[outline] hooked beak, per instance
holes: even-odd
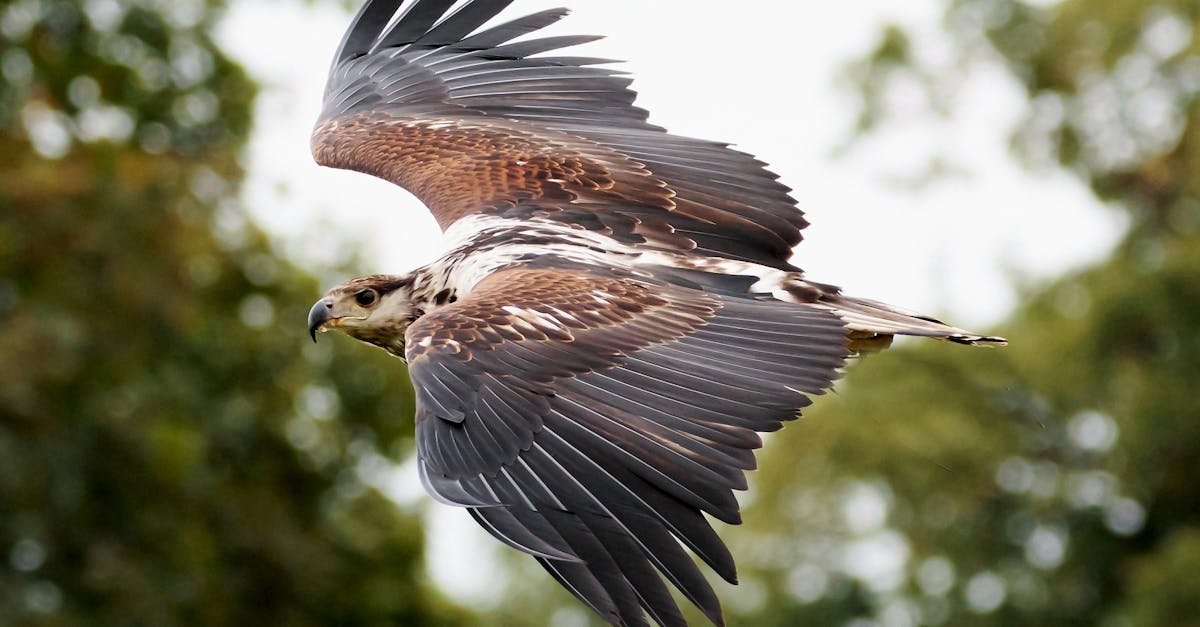
[[[308,326],[310,335],[315,344],[317,340],[317,333],[323,331],[325,327],[331,320],[331,314],[333,307],[332,299],[324,298],[314,304],[308,315]]]

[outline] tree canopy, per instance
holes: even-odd
[[[1200,625],[1200,494],[1193,482],[1200,460],[1200,404],[1194,390],[1200,355],[1200,4],[1187,0],[1065,0],[1053,3],[1009,0],[948,0],[943,27],[954,50],[939,66],[917,52],[918,36],[897,25],[882,30],[877,48],[846,69],[861,102],[858,138],[898,123],[887,104],[891,89],[919,85],[929,111],[951,117],[972,73],[1000,65],[1028,93],[1027,115],[1012,132],[1013,154],[1034,169],[1064,168],[1130,217],[1128,233],[1109,259],[1047,283],[1024,286],[1023,302],[997,330],[1012,343],[1002,350],[971,350],[925,342],[909,342],[850,366],[837,394],[820,400],[802,419],[769,439],[746,501],[745,525],[724,530],[739,561],[741,586],[720,588],[731,625]]]
[[[743,551],[757,556],[748,576],[766,591],[745,615],[754,625],[833,624],[1110,625],[1198,625],[1200,497],[1192,478],[1200,463],[1200,404],[1192,388],[1200,365],[1200,104],[1200,5],[1190,1],[1074,0],[1052,3],[999,0],[957,0],[948,4],[944,25],[959,53],[952,67],[934,67],[914,54],[914,37],[898,26],[885,30],[873,55],[854,66],[864,105],[859,131],[868,134],[889,123],[884,93],[900,75],[925,86],[930,108],[952,114],[959,88],[976,68],[1000,62],[1028,92],[1028,115],[1013,132],[1013,152],[1033,168],[1063,167],[1085,181],[1099,197],[1129,212],[1131,227],[1110,259],[1047,284],[1026,286],[1024,302],[998,330],[1013,342],[1003,351],[969,352],[932,344],[909,344],[851,367],[840,396],[819,405],[799,427],[784,431],[769,444],[746,531],[736,535]]]
[[[421,580],[422,536],[416,514],[397,507],[363,478],[382,459],[399,459],[411,448],[411,393],[402,368],[382,355],[346,354],[329,344],[313,347],[302,332],[306,306],[321,289],[313,278],[274,253],[265,236],[248,223],[238,200],[238,152],[250,131],[255,85],[210,37],[222,3],[19,1],[0,6],[0,361],[0,549],[0,623],[38,625],[445,625],[466,621]]]
[[[0,7],[0,449],[0,622],[33,625],[545,625],[594,620],[525,559],[513,562],[500,605],[482,616],[454,607],[422,580],[422,536],[417,513],[391,502],[373,486],[379,466],[411,455],[411,388],[399,362],[343,342],[306,343],[301,320],[321,286],[274,251],[240,206],[238,153],[250,131],[255,85],[211,39],[223,2],[13,0]],[[913,52],[920,43],[902,27],[887,28],[874,52],[849,69],[862,95],[861,135],[890,124],[885,96],[899,78],[925,86],[929,108],[951,114],[959,88],[979,67],[1001,65],[1028,93],[1028,116],[1012,131],[1014,154],[1036,168],[1065,168],[1131,217],[1129,232],[1108,260],[1025,291],[1024,303],[996,330],[1013,344],[991,351],[911,341],[852,365],[837,394],[822,399],[802,420],[770,438],[746,501],[745,526],[722,529],[739,560],[742,585],[720,587],[731,625],[1200,625],[1200,493],[1193,483],[1200,456],[1200,166],[1200,7],[1192,0],[947,0],[944,27],[958,54],[942,67]]]

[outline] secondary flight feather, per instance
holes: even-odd
[[[754,157],[712,141],[675,136],[648,122],[626,77],[604,60],[561,53],[594,37],[531,37],[567,14],[558,8],[491,25],[512,0],[370,0],[359,10],[336,52],[311,146],[319,164],[368,173],[405,187],[425,203],[445,233],[445,256],[408,274],[358,277],[332,289],[309,313],[310,333],[335,328],[407,361],[417,398],[416,439],[421,480],[434,499],[468,509],[477,522],[500,541],[530,555],[582,602],[614,625],[685,624],[668,586],[674,586],[716,624],[723,624],[719,600],[689,552],[729,582],[737,582],[733,558],[705,517],[740,523],[734,491],[744,489],[762,433],[777,430],[832,385],[849,355],[886,346],[894,335],[919,335],[966,344],[1002,343],[810,280],[788,261],[806,223],[785,186]]]

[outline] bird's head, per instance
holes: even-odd
[[[317,333],[335,328],[356,339],[376,345],[400,357],[404,355],[405,331],[419,314],[412,301],[413,275],[374,275],[352,279],[332,289],[311,308],[308,317],[309,332],[315,342]]]

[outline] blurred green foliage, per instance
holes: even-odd
[[[1011,134],[1014,153],[1033,168],[1066,168],[1130,217],[1130,231],[1109,260],[1049,283],[1026,287],[1022,306],[996,331],[1013,341],[1007,349],[987,350],[912,341],[852,365],[836,393],[817,402],[801,421],[770,437],[746,498],[745,525],[723,530],[739,562],[740,586],[717,584],[731,625],[893,627],[920,625],[1061,625],[1137,627],[1200,625],[1200,394],[1200,4],[1193,0],[947,0],[943,26],[952,46],[950,54],[920,54],[921,37],[897,25],[882,30],[877,48],[846,72],[861,101],[856,138],[905,123],[888,104],[892,89],[919,86],[930,113],[954,116],[961,92],[976,71],[1003,67],[1029,95],[1027,114]],[[546,616],[585,620],[556,599],[531,625],[547,624]],[[509,615],[538,602],[536,595],[516,591]]]
[[[824,400],[799,424],[771,439],[742,529],[731,531],[751,593],[743,593],[735,625],[1200,625],[1200,493],[1194,481],[1200,465],[1200,398],[1195,394],[1200,350],[1200,3],[1180,0],[1069,0],[1053,3],[1000,0],[949,1],[944,25],[956,49],[950,66],[936,66],[914,51],[922,43],[901,27],[886,28],[873,55],[851,68],[863,103],[857,132],[867,135],[890,123],[886,93],[898,79],[923,86],[931,112],[952,115],[958,91],[977,68],[1002,64],[1029,93],[1028,113],[1013,133],[1014,152],[1034,168],[1065,167],[1131,216],[1129,233],[1108,261],[1049,283],[1027,287],[1023,304],[998,331],[1013,343],[1001,351],[973,351],[927,343],[910,343],[852,366],[838,396]]]
[[[332,343],[311,346],[302,328],[307,306],[321,290],[314,279],[278,257],[239,207],[237,155],[250,128],[255,85],[210,39],[221,2],[18,0],[0,5],[0,429],[0,625],[449,625],[467,621],[422,581],[422,538],[416,514],[399,508],[368,482],[373,469],[411,451],[411,392],[402,368],[382,354],[344,353]]]
[[[255,86],[209,38],[222,3],[139,0],[16,0],[0,5],[0,457],[0,625],[538,625],[594,621],[528,559],[516,558],[497,608],[478,618],[452,608],[422,581],[419,519],[372,487],[379,467],[411,454],[411,392],[399,363],[346,342],[305,343],[301,320],[320,285],[273,252],[239,207],[237,153],[248,132]],[[1200,492],[1194,484],[1200,457],[1200,109],[1200,4],[1181,0],[949,0],[945,25],[958,52],[951,67],[933,67],[913,51],[922,43],[900,27],[886,29],[875,52],[849,72],[862,93],[861,135],[888,123],[887,91],[900,76],[925,86],[932,110],[951,115],[957,90],[978,66],[1001,63],[1029,92],[1029,113],[1012,135],[1015,152],[1035,167],[1064,167],[1132,216],[1129,234],[1107,262],[1027,291],[1024,305],[998,331],[1014,341],[999,352],[914,342],[854,364],[837,394],[821,400],[803,420],[771,437],[747,500],[746,525],[723,530],[740,562],[742,586],[718,585],[732,625],[1200,625]]]

